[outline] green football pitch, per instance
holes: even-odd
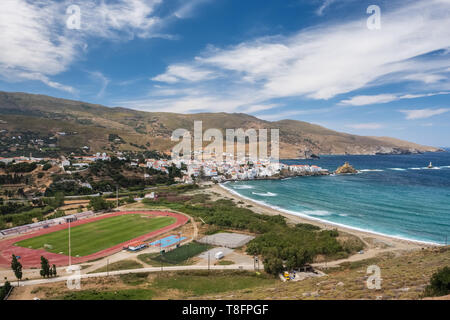
[[[77,226],[71,228],[71,255],[75,257],[78,256],[82,257],[114,246],[175,223],[176,219],[172,217],[154,217],[136,214],[126,214],[100,220]],[[15,245],[28,248],[37,249],[44,249],[49,252],[56,253],[62,253],[68,256],[68,229],[64,229],[18,242]]]

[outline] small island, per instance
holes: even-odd
[[[335,173],[338,174],[355,174],[359,172],[351,166],[347,161],[345,164],[337,169]]]

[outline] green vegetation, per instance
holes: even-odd
[[[122,281],[126,284],[128,285],[135,286],[145,283],[148,279],[149,273],[132,273],[128,274],[124,274],[119,276]]]
[[[211,248],[212,247],[208,245],[195,242],[190,243],[182,246],[166,253],[161,254],[157,253],[149,254],[142,254],[138,256],[138,259],[148,264],[159,265],[162,263],[166,265],[178,265],[185,264],[190,259]]]
[[[226,260],[220,260],[218,263],[218,265],[223,265],[221,266],[227,265],[231,265],[236,264],[232,261]]]
[[[45,278],[45,277],[49,278],[50,277],[56,277],[57,275],[56,269],[56,265],[52,264],[54,265],[51,267],[48,260],[45,257],[41,256],[41,266],[40,275]]]
[[[197,296],[241,290],[274,285],[279,281],[270,276],[242,271],[223,271],[215,272],[213,277],[207,271],[185,271],[187,272],[166,273],[150,278],[148,273],[121,275],[120,278],[125,285],[130,287],[122,289],[115,289],[111,287],[100,290],[93,290],[71,291],[64,295],[56,297],[56,299],[73,300],[146,300],[161,297],[184,298],[193,296]]]
[[[36,201],[24,203],[8,202],[5,204],[0,206],[0,229],[6,229],[10,223],[13,227],[31,223],[33,223],[33,219],[40,221],[44,221],[45,216],[64,204],[64,194],[60,193],[56,193],[54,198],[45,198]]]
[[[337,238],[340,234],[334,230],[321,230],[317,227],[305,224],[299,224],[293,227],[287,224],[284,217],[280,215],[276,216],[262,215],[254,212],[247,208],[237,207],[233,201],[221,199],[214,202],[197,199],[197,203],[193,197],[176,194],[167,196],[161,194],[157,201],[142,201],[149,206],[159,206],[166,207],[186,213],[192,216],[201,218],[206,223],[212,225],[216,228],[246,230],[259,235],[247,245],[247,253],[254,255],[262,255],[264,259],[264,264],[268,273],[275,274],[286,268],[293,269],[303,266],[312,262],[317,255],[329,256],[334,255],[346,256],[351,252],[350,247],[344,248]]]
[[[88,273],[98,273],[110,271],[126,270],[133,269],[138,269],[143,268],[143,265],[134,260],[122,260],[110,264],[101,268]]]
[[[254,287],[274,284],[277,280],[269,276],[262,274],[258,275],[254,273],[238,271],[234,272],[215,272],[213,278],[209,272],[200,271],[195,273],[189,272],[180,272],[171,276],[164,275],[155,279],[152,287],[163,289],[176,289],[191,294],[200,295],[240,290]]]
[[[111,247],[175,223],[174,217],[153,217],[143,216],[136,214],[132,215],[128,214],[108,218],[81,225],[71,228],[71,236],[72,256],[85,256]],[[21,241],[15,244],[27,248],[40,249],[42,248],[50,252],[57,253],[61,252],[68,255],[68,229],[58,231]]]
[[[431,276],[430,284],[426,287],[424,295],[427,296],[442,296],[450,294],[450,267],[446,266],[435,273]]]
[[[4,299],[11,289],[11,285],[10,282],[6,281],[4,285],[0,287],[0,300],[4,300]]]
[[[7,172],[20,173],[26,173],[34,171],[37,167],[37,164],[35,163],[31,163],[21,162],[23,163],[19,163],[15,164],[13,163],[6,165],[6,170]]]
[[[150,300],[155,294],[154,290],[148,289],[128,289],[126,290],[102,291],[94,290],[90,290],[74,291],[69,293],[60,299],[67,300]]]
[[[9,185],[24,184],[28,183],[29,178],[27,176],[16,174],[8,174],[6,175],[0,175],[0,185]],[[4,163],[2,162],[0,162],[0,163]]]
[[[22,265],[19,261],[18,263],[17,257],[13,254],[12,257],[11,265],[11,269],[12,269],[19,283],[22,278],[23,273],[22,270]]]
[[[95,212],[106,210],[110,209],[114,207],[114,203],[110,202],[107,202],[104,198],[100,197],[95,197],[90,200],[89,207]]]

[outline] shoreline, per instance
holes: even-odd
[[[224,196],[233,198],[238,201],[242,201],[247,205],[251,205],[257,208],[260,214],[261,213],[272,215],[282,215],[292,222],[297,223],[308,223],[326,229],[332,228],[358,237],[365,242],[364,238],[374,239],[375,241],[380,242],[399,249],[415,249],[427,247],[437,247],[442,246],[441,244],[392,236],[388,235],[352,227],[327,221],[317,218],[295,214],[291,211],[280,208],[275,208],[267,204],[261,202],[241,195],[235,191],[228,188],[221,184],[216,185],[218,186],[213,186],[212,190]]]

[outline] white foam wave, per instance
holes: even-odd
[[[252,192],[252,194],[265,197],[274,197],[278,195],[279,194],[269,192],[265,193],[262,193]]]
[[[363,169],[359,171],[363,172],[382,172],[385,170],[379,169]]]
[[[411,170],[422,170],[422,168],[408,168]]]
[[[421,244],[434,245],[440,246],[443,245],[436,242],[419,240],[408,238],[403,236],[386,234],[367,229],[351,226],[340,223],[333,222],[305,214],[304,212],[299,212],[281,208],[277,206],[271,205],[263,201],[259,201],[246,196],[244,196],[233,190],[225,186],[226,182],[225,184],[219,184],[219,186],[231,193],[239,197],[250,201],[255,203],[284,213],[301,217],[307,219],[320,222],[327,225],[335,226],[372,234],[389,237],[391,238],[408,241]]]
[[[406,169],[400,168],[390,168],[390,170],[399,171],[406,171]]]
[[[252,189],[255,187],[248,185],[236,185],[232,187],[235,189],[243,190],[246,189]]]
[[[327,216],[332,215],[332,213],[325,210],[312,210],[308,211],[301,212],[307,215],[320,216]]]

